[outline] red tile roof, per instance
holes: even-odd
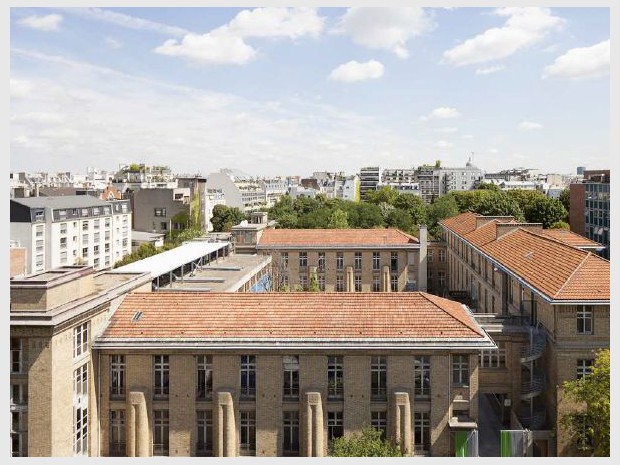
[[[550,232],[558,230],[533,230],[518,227],[513,231],[507,233],[497,239],[494,236],[497,229],[498,221],[494,220],[476,229],[475,224],[476,218],[482,216],[468,212],[442,221],[443,226],[455,232],[498,263],[553,300],[593,300],[608,301],[610,297],[610,263],[596,255],[578,248],[592,241],[572,233],[564,233]]]
[[[419,239],[394,228],[378,228],[376,229],[275,229],[265,230],[259,240],[257,248],[286,247],[296,248],[305,247],[364,247],[377,246],[375,247],[414,245],[419,244]]]
[[[562,242],[568,245],[579,248],[592,248],[594,249],[603,247],[602,245],[585,237],[573,232],[569,230],[557,229],[544,229],[541,233],[547,236]]]
[[[467,310],[459,303],[421,292],[393,293],[234,293],[167,292],[163,293],[133,293],[128,295],[116,311],[101,340],[128,339],[165,340],[169,338],[206,340],[267,339],[275,341],[316,340],[328,339],[332,341],[358,339],[378,341],[394,338],[412,343],[429,338],[439,341],[475,340],[488,343],[488,337]],[[132,321],[136,312],[143,312],[138,321]]]

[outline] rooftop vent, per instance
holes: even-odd
[[[141,311],[136,311],[132,318],[132,322],[138,322],[141,318],[143,314],[143,312]]]

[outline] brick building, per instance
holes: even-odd
[[[512,217],[487,217],[468,212],[442,221],[443,238],[447,245],[448,280],[449,294],[469,304],[479,321],[497,343],[500,350],[494,353],[481,352],[480,389],[482,393],[495,395],[508,408],[506,414],[513,429],[528,428],[534,432],[534,453],[538,455],[574,455],[576,451],[570,448],[568,435],[560,420],[563,413],[573,407],[562,401],[562,383],[588,374],[598,349],[609,348],[610,312],[610,263],[591,252],[600,245],[570,232],[561,233],[544,230],[540,224],[517,223]]]
[[[257,242],[256,248],[259,253],[271,254],[274,278],[274,286],[280,290],[284,285],[289,289],[308,289],[312,273],[316,273],[319,290],[330,292],[394,292],[408,290],[426,290],[427,285],[426,256],[427,243],[426,238],[426,228],[422,226],[419,239],[393,228],[382,229],[265,229]]]
[[[171,293],[133,293],[126,297],[102,335],[94,342],[94,358],[101,361],[96,375],[101,397],[99,420],[101,434],[98,455],[239,456],[326,456],[330,439],[359,431],[366,424],[382,429],[388,437],[395,439],[407,455],[447,456],[454,453],[453,434],[477,428],[478,410],[478,356],[480,349],[494,349],[494,343],[480,327],[467,308],[455,302],[420,292],[347,294],[333,293],[287,294]]]

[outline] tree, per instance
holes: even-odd
[[[426,206],[421,196],[408,193],[404,193],[398,195],[394,203],[394,207],[406,211],[411,217],[414,224],[425,224],[427,221],[427,217]]]
[[[393,209],[388,215],[386,222],[388,226],[397,228],[405,232],[410,232],[414,224],[412,219],[408,212],[404,210],[400,209]]]
[[[215,205],[213,209],[213,215],[211,221],[215,232],[227,232],[231,230],[232,226],[239,224],[243,220],[245,219],[245,215],[236,207],[229,207],[225,205]]]
[[[349,227],[348,220],[348,214],[344,211],[337,207],[331,214],[329,218],[328,224],[328,228],[333,229],[346,229]]]
[[[354,434],[337,438],[332,441],[330,445],[330,456],[337,457],[399,457],[403,456],[398,445],[390,441],[386,441],[381,438],[382,434],[380,430],[365,426],[362,430],[361,434]]]
[[[576,402],[583,408],[564,414],[561,419],[562,425],[568,428],[574,445],[585,455],[610,456],[610,350],[606,349],[598,352],[594,365],[590,374],[580,379],[563,382],[564,393],[567,398]]]
[[[485,190],[500,191],[500,187],[493,183],[481,182],[477,187],[476,189],[481,190]]]
[[[318,278],[316,270],[313,270],[310,275],[309,286],[308,290],[311,292],[319,292],[320,288],[319,287]]]
[[[564,188],[566,189],[563,189],[559,196],[558,200],[560,201],[566,210],[570,212],[570,189],[568,188]]]
[[[441,234],[441,229],[438,223],[442,220],[459,214],[459,210],[454,195],[448,194],[435,199],[427,208],[428,223],[428,231],[431,236],[435,238],[439,238]]]
[[[550,198],[543,196],[544,197],[535,198],[529,214],[526,214],[526,219],[531,222],[535,222],[542,223],[544,228],[548,228],[553,224],[559,221],[565,221],[568,217],[568,212],[567,211],[559,200]]]
[[[375,191],[370,191],[366,192],[364,200],[370,203],[379,204],[384,202],[393,205],[398,195],[396,191],[387,186],[385,186],[380,189]]]
[[[570,225],[567,223],[563,221],[557,221],[550,226],[549,229],[559,229],[570,230]]]

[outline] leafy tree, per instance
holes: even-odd
[[[435,165],[434,164],[435,168],[440,168],[441,166],[441,160],[436,160]]]
[[[309,288],[308,290],[311,292],[319,292],[319,286],[317,273],[318,272],[314,271],[310,273]]]
[[[487,190],[488,191],[477,191],[483,194],[477,207],[475,212],[486,216],[512,216],[520,222],[523,218],[523,213],[518,203],[504,192]]]
[[[534,200],[530,210],[526,214],[526,219],[531,222],[542,223],[544,228],[548,228],[553,224],[559,221],[565,221],[568,217],[568,213],[560,201],[556,199],[549,198],[544,195],[535,199]]]
[[[366,192],[364,200],[370,203],[379,204],[384,202],[388,204],[393,205],[398,195],[396,191],[387,186],[385,186],[380,189],[375,191],[370,191]]]
[[[394,210],[394,206],[386,202],[382,202],[378,204],[379,207],[384,221],[387,221],[387,219],[390,213]]]
[[[203,222],[203,216],[201,208],[200,195],[200,191],[196,190],[190,203],[191,221],[190,223],[192,227],[202,228],[204,227]]]
[[[277,228],[281,228],[290,229],[297,228],[298,222],[298,217],[296,213],[292,212],[288,212],[280,215],[277,219]]]
[[[563,189],[559,196],[558,200],[559,200],[567,211],[570,212],[570,189],[568,188],[564,188],[566,189]]]
[[[328,227],[332,229],[345,229],[349,227],[348,220],[348,212],[344,211],[337,207],[330,215],[328,223]]]
[[[584,455],[603,456],[610,456],[610,353],[609,348],[598,352],[591,374],[577,380],[567,381],[563,384],[564,392],[567,398],[576,402],[583,408],[563,415],[560,422],[569,430],[574,444]]]
[[[414,224],[412,219],[408,212],[404,210],[400,209],[393,209],[388,215],[386,222],[388,226],[397,228],[405,232],[410,232]]]
[[[481,182],[476,189],[481,190],[485,190],[500,191],[500,187],[493,183]]]
[[[337,457],[399,457],[403,456],[398,445],[392,442],[386,441],[381,438],[382,434],[380,430],[365,426],[362,430],[361,434],[354,434],[337,438],[332,441],[330,445],[330,456]]]
[[[380,208],[376,205],[364,202],[356,203],[351,202],[352,210],[348,211],[349,223],[351,227],[358,228],[363,228],[367,229],[372,228],[384,226],[384,220]]]
[[[329,223],[330,217],[330,209],[323,207],[321,208],[317,208],[303,215],[298,218],[297,227],[304,229],[327,228]]]
[[[459,210],[454,196],[449,194],[435,199],[434,202],[429,205],[427,209],[428,221],[428,227],[429,235],[435,238],[439,238],[441,235],[441,228],[438,223],[442,220],[459,214]]]
[[[236,207],[229,207],[225,205],[215,205],[213,209],[213,216],[211,219],[215,232],[227,232],[231,230],[232,226],[239,224],[243,220],[245,219],[245,215]]]
[[[407,193],[403,193],[398,195],[394,202],[394,207],[406,211],[411,217],[414,224],[425,224],[427,220],[426,206],[421,196]]]
[[[570,230],[570,225],[567,223],[563,221],[557,221],[550,226],[549,229],[559,229]]]

